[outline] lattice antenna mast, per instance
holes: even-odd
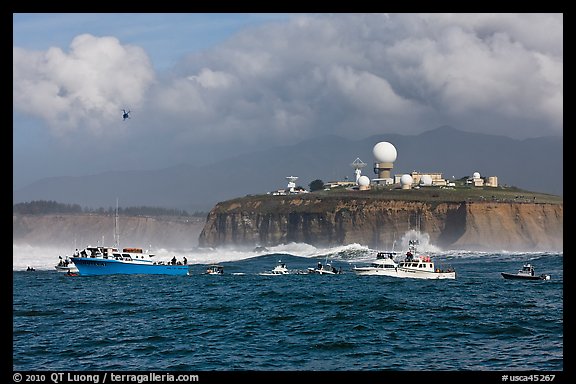
[[[355,169],[354,174],[355,172],[355,180],[358,185],[358,181],[361,176],[362,169],[367,166],[367,164],[363,162],[360,158],[356,158],[350,165]]]

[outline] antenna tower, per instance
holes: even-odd
[[[362,168],[363,168],[367,166],[367,164],[363,162],[360,158],[356,158],[350,165],[356,170],[354,171],[356,179],[355,180],[357,184],[358,182],[358,181],[361,176]]]

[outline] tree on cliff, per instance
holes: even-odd
[[[324,188],[324,184],[322,180],[318,179],[316,179],[309,184],[310,191],[312,192],[325,189]]]

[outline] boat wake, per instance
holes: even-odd
[[[168,262],[175,256],[179,260],[186,256],[189,265],[200,264],[210,264],[245,260],[273,254],[278,255],[289,255],[313,259],[320,259],[345,262],[349,264],[367,262],[375,259],[378,252],[395,251],[400,257],[406,252],[410,240],[415,239],[419,241],[419,251],[433,257],[440,257],[444,259],[473,258],[481,258],[487,261],[501,259],[504,254],[512,260],[529,260],[547,255],[547,252],[519,252],[503,251],[482,252],[463,250],[453,250],[445,251],[432,244],[427,234],[414,231],[409,231],[396,243],[392,249],[386,248],[373,249],[361,244],[352,244],[340,246],[322,248],[303,243],[290,243],[267,247],[259,247],[252,249],[241,249],[226,247],[214,249],[210,248],[174,249],[163,248],[149,250],[156,255],[156,260]],[[29,267],[39,270],[47,270],[54,271],[59,260],[58,256],[71,256],[75,249],[62,246],[61,247],[20,244],[13,244],[13,271],[24,271]],[[556,251],[549,255],[559,255]]]

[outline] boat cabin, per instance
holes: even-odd
[[[400,268],[410,269],[415,270],[431,272],[435,272],[434,264],[429,256],[419,256],[415,258],[411,254],[406,256],[405,260],[400,262],[398,266]]]
[[[397,266],[395,264],[391,263],[373,262],[370,265],[371,268],[384,269],[395,269]]]
[[[222,274],[224,273],[224,269],[223,266],[219,265],[212,265],[208,267],[206,271],[206,274]]]
[[[79,255],[82,257],[112,259],[126,261],[132,261],[136,259],[145,259],[145,255],[149,257],[154,257],[154,255],[152,254],[143,253],[143,250],[140,248],[123,248],[121,253],[118,248],[113,247],[91,246],[87,246]]]
[[[522,269],[518,271],[519,276],[520,275],[533,276],[535,275],[534,267],[530,264],[525,264]]]
[[[118,249],[113,247],[102,247],[100,246],[96,247],[88,246],[79,254],[83,257],[88,257],[92,258],[101,257],[105,258],[112,257],[113,252],[118,252]]]
[[[396,255],[397,253],[395,252],[378,252],[376,258],[379,259],[388,259],[386,258],[393,259]]]

